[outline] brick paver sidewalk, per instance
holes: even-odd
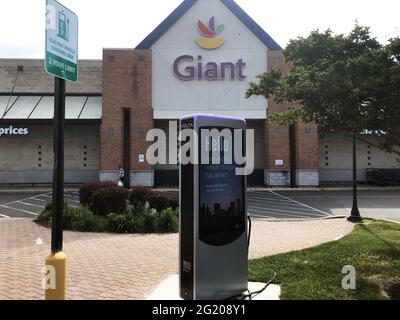
[[[163,280],[170,275],[178,272],[178,235],[119,235],[64,232],[64,250],[68,256],[68,298],[89,300],[106,299],[143,299]],[[41,272],[44,265],[44,260],[50,249],[50,230],[39,226],[28,219],[0,219],[0,300],[9,299],[43,299],[43,292],[41,285]],[[344,219],[295,222],[278,222],[254,221],[250,254],[251,258],[260,257],[305,248],[333,240],[350,232],[353,226]],[[43,244],[35,244],[38,238],[43,239]]]

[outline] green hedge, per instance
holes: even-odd
[[[104,216],[93,214],[87,207],[75,208],[71,208],[66,205],[64,211],[64,221],[63,226],[65,230],[85,232],[99,232],[122,233],[174,233],[179,231],[179,214],[178,209],[173,210],[171,207],[160,212],[145,205],[141,210],[131,209],[123,214],[112,213]],[[52,207],[50,203],[39,215],[37,219],[38,223],[49,227],[51,225]]]

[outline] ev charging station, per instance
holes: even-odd
[[[202,115],[180,118],[180,132],[190,129],[196,137],[191,156],[192,160],[199,160],[188,163],[180,163],[180,296],[186,300],[218,300],[227,299],[241,294],[248,290],[247,197],[247,179],[245,175],[237,175],[236,169],[245,167],[245,164],[238,164],[233,156],[235,148],[245,149],[245,138],[247,125],[245,119]],[[181,157],[190,138],[183,139],[181,135],[180,149]],[[234,133],[243,132],[238,140]]]

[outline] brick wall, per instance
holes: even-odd
[[[265,167],[266,171],[265,176],[265,184],[271,186],[286,186],[290,184],[290,174],[289,176],[290,165],[289,128],[280,126],[272,123],[267,119],[265,123]],[[279,69],[283,71],[287,71],[287,66],[283,62],[282,51],[268,51],[267,60],[268,69]],[[276,103],[274,99],[270,98],[268,101],[268,115],[280,112],[286,111],[288,107],[285,103]],[[283,165],[277,164],[276,160],[283,161]]]
[[[23,72],[19,72],[14,92],[21,93],[54,93],[54,77],[46,73],[44,69],[44,61],[39,59],[0,59],[0,93],[6,93],[10,92],[15,80],[17,72],[17,66],[23,66]],[[72,93],[102,93],[102,62],[99,60],[79,60],[79,81],[76,83],[67,82],[67,92]]]
[[[151,80],[152,57],[150,50],[118,50],[104,50],[103,55],[103,113],[101,131],[101,171],[106,172],[115,171],[118,165],[122,163],[123,153],[122,141],[123,137],[122,114],[122,108],[130,108],[132,120],[131,127],[131,170],[139,172],[152,171],[153,168],[146,163],[139,163],[139,155],[145,154],[149,143],[145,141],[148,130],[154,128],[153,112],[151,102]]]
[[[290,169],[296,170],[296,181],[297,185],[316,185],[319,183],[318,176],[319,162],[318,139],[318,128],[314,123],[306,124],[301,122],[296,124],[294,128],[295,132],[292,143],[294,143],[293,152],[296,154],[291,156],[290,137],[290,131],[288,127],[282,127],[275,124],[271,123],[267,119],[265,128],[266,132],[265,146],[266,150],[266,165],[267,175],[272,175],[275,177],[267,177],[266,182],[269,185],[286,185],[290,184]],[[267,57],[269,70],[273,69],[277,69],[287,73],[291,65],[284,63],[283,58],[282,51],[269,51]],[[270,98],[268,102],[268,115],[286,111],[289,106],[301,108],[301,105],[297,104],[276,103],[274,99]],[[283,160],[283,165],[277,165],[276,160]],[[291,160],[296,162],[291,164]]]
[[[307,123],[299,122],[296,126],[296,168],[303,170],[318,170],[319,166],[319,158],[318,135],[318,126],[314,123]]]

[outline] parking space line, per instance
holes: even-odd
[[[250,207],[259,208],[265,210],[271,210],[278,209],[290,211],[293,211],[301,213],[305,213],[307,214],[311,212],[316,214],[321,215],[320,213],[313,211],[310,210],[310,209],[298,206],[292,206],[282,205],[280,206],[267,204],[263,205],[256,204],[252,204],[248,206]]]
[[[73,198],[74,198],[74,199],[78,197],[74,195],[64,194],[64,197]]]
[[[271,213],[274,214],[280,214],[280,212],[285,213],[296,216],[296,215],[307,216],[321,216],[321,214],[313,213],[308,213],[291,211],[279,209],[268,209],[270,208],[262,210],[254,209],[254,211],[261,212],[263,212],[267,214]],[[260,209],[262,209],[261,207]],[[251,209],[250,210],[251,212]]]
[[[264,200],[266,201],[260,200],[249,199],[251,202],[261,204],[259,203],[265,204],[279,206],[286,206],[299,207],[299,205],[295,203],[287,201],[285,202],[272,201]]]
[[[258,213],[252,214],[249,215],[251,216],[255,216],[269,218],[273,218],[278,220],[281,219],[296,219],[303,220],[320,218],[323,216],[307,217],[299,216],[295,216],[291,214],[285,214],[281,213],[265,215]]]
[[[260,212],[267,214],[274,214],[285,213],[293,215],[309,217],[307,216],[322,216],[322,215],[317,213],[313,213],[307,212],[309,213],[302,212],[285,210],[281,209],[267,209],[262,210],[253,208],[250,208],[250,212],[251,210],[255,211]]]
[[[332,215],[323,211],[312,207],[303,203],[290,198],[279,194],[273,191],[268,191],[275,195],[291,201],[300,205],[311,209],[321,213],[327,216],[331,216]]]
[[[266,216],[251,214],[251,217],[266,219],[273,220],[278,220],[278,219],[274,217]]]
[[[40,197],[39,196],[35,196],[28,199],[36,200],[42,202],[48,202],[48,200],[40,199],[36,197]]]
[[[25,210],[20,209],[7,206],[8,205],[0,205],[0,207],[2,207],[13,210],[22,212],[32,215],[38,216],[38,214],[36,213]]]
[[[0,217],[8,219],[11,218],[9,216],[2,214],[0,214]]]
[[[247,198],[254,201],[261,201],[265,202],[266,201],[282,203],[292,203],[291,201],[283,199],[279,199],[268,197],[251,197],[251,196]]]
[[[297,209],[306,211],[310,211],[310,209],[299,205],[296,203],[286,203],[276,202],[258,201],[254,201],[250,200],[251,204],[252,205],[264,207],[268,206],[269,207],[284,207],[290,209]]]
[[[73,200],[71,199],[66,200],[68,201],[80,204],[80,201]]]
[[[28,203],[21,201],[17,201],[15,202],[23,205],[31,206],[35,207],[44,208],[45,206],[33,204]]]
[[[269,220],[278,221],[287,219],[288,220],[302,221],[305,219],[303,218],[295,218],[290,216],[286,217],[278,218],[267,216],[256,215],[252,215],[252,217],[265,220]]]

